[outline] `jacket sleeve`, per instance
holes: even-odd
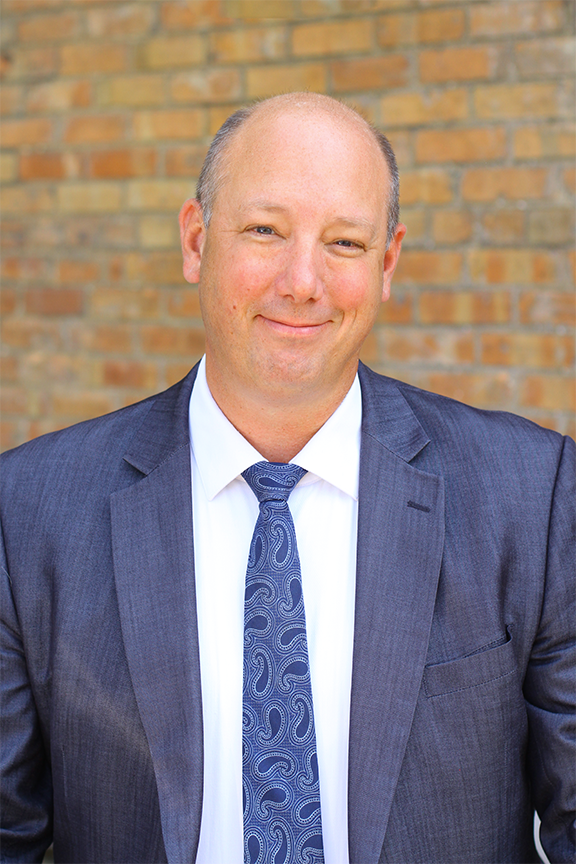
[[[576,856],[576,581],[576,465],[574,441],[566,437],[558,468],[550,515],[545,588],[538,634],[533,646],[524,686],[530,728],[528,762],[535,806],[541,820],[541,843],[551,862],[575,862]]]
[[[0,543],[0,683],[1,717],[0,754],[1,787],[0,800],[1,807],[0,854],[1,862],[41,862],[52,839],[52,791],[50,767],[43,741],[28,672],[16,609],[2,539]]]

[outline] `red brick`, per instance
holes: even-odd
[[[425,83],[433,83],[487,79],[495,76],[497,69],[498,55],[494,46],[476,46],[478,47],[450,48],[435,50],[421,51],[418,58],[419,66],[420,80]]]
[[[296,65],[281,65],[251,67],[246,70],[246,90],[248,98],[253,99],[262,98],[279,93],[293,91],[308,90],[321,93],[326,91],[326,81],[327,71],[325,65],[321,63],[304,63]]]
[[[125,134],[125,118],[120,115],[94,115],[92,116],[80,116],[71,118],[65,128],[63,138],[65,143],[73,144],[94,143],[103,143],[122,139]]]
[[[187,288],[179,289],[173,289],[168,296],[168,302],[167,309],[169,314],[177,318],[186,319],[196,319],[201,318],[201,314],[198,290],[188,286]]]
[[[179,249],[167,252],[157,252],[146,254],[140,254],[136,253],[128,256],[126,266],[127,278],[141,280],[145,283],[160,284],[182,284],[183,280],[182,267],[182,257]]]
[[[153,175],[156,171],[156,151],[151,148],[134,148],[128,149],[101,151],[96,151],[90,154],[89,161],[89,176],[95,178],[127,178]]]
[[[278,59],[286,56],[287,31],[285,27],[255,27],[257,28],[236,29],[225,31],[216,31],[210,34],[210,55],[215,63],[238,62],[252,62],[262,60]]]
[[[128,185],[127,205],[129,210],[166,210],[177,213],[185,200],[190,197],[192,190],[190,185],[186,180],[168,179],[148,179],[144,180],[132,180]]]
[[[380,102],[382,121],[385,126],[419,126],[440,121],[461,120],[468,116],[468,95],[466,90],[462,88],[446,90],[438,90],[423,94],[419,92],[403,93],[383,96]]]
[[[416,159],[418,163],[431,162],[454,162],[493,161],[504,157],[506,152],[506,133],[502,127],[485,127],[483,128],[473,128],[442,130],[431,129],[418,132],[416,138]]]
[[[463,333],[459,331],[428,332],[420,328],[382,328],[381,333],[385,359],[394,362],[407,363],[462,364],[472,363],[474,359],[474,344],[471,332]]]
[[[541,117],[555,117],[561,114],[557,83],[532,83],[526,84],[497,84],[476,88],[474,95],[474,105],[476,116],[482,119],[501,119]]]
[[[14,356],[4,356],[0,358],[0,378],[3,382],[12,383],[17,383],[19,379],[19,369],[18,358]]]
[[[140,45],[138,51],[139,66],[144,69],[157,70],[164,70],[178,68],[188,68],[193,65],[203,64],[206,60],[206,44],[205,39],[202,35],[194,33],[182,36],[158,36],[148,40]]]
[[[572,194],[576,193],[576,171],[573,167],[569,169],[566,169],[563,173],[563,181],[566,188]]]
[[[3,116],[13,114],[20,113],[25,99],[25,90],[22,86],[16,85],[10,85],[4,84],[0,89],[0,114]]]
[[[56,50],[52,47],[29,47],[17,44],[10,52],[3,55],[2,60],[2,74],[8,81],[34,81],[55,74],[57,65]]]
[[[154,319],[158,318],[160,309],[160,295],[158,289],[143,285],[136,289],[108,287],[97,287],[92,293],[90,300],[90,315],[100,319],[104,318],[116,321],[126,320],[137,321]]]
[[[11,314],[16,310],[16,292],[12,289],[2,286],[2,290],[0,292],[0,315],[5,316]]]
[[[483,408],[509,410],[513,399],[513,384],[508,372],[494,372],[490,374],[468,374],[445,372],[432,372],[423,376],[422,387],[472,405]]]
[[[191,362],[181,362],[179,363],[170,363],[166,365],[165,376],[165,382],[166,386],[170,386],[182,380],[189,372],[192,364]]]
[[[204,333],[202,329],[198,328],[172,327],[158,325],[150,326],[142,326],[141,337],[144,351],[153,354],[173,355],[178,354],[188,356],[192,359],[200,357],[204,352]]]
[[[43,41],[75,38],[79,31],[79,18],[77,12],[66,12],[47,15],[37,15],[24,19],[19,23],[18,30],[19,39],[24,42],[29,41]]]
[[[497,0],[497,2],[479,3],[470,6],[470,32],[472,36],[489,36],[500,37],[508,35],[546,32],[550,32],[562,28],[565,22],[564,17],[565,4],[560,0],[509,0],[505,2]]]
[[[174,249],[179,244],[179,236],[177,220],[174,215],[160,215],[154,214],[141,217],[139,221],[138,231],[138,235],[141,248],[146,249]]]
[[[530,325],[535,324],[539,325],[562,326],[572,327],[576,326],[576,299],[572,291],[565,293],[534,291],[528,291],[521,294],[519,303],[520,319],[521,323]]]
[[[378,19],[378,29],[377,34],[379,45],[385,48],[403,44],[446,42],[459,39],[464,35],[465,22],[464,11],[460,9],[445,9],[443,10],[427,10],[414,13],[408,12],[385,15]]]
[[[57,197],[59,210],[64,213],[75,214],[90,214],[118,212],[122,206],[122,189],[117,183],[93,181],[92,182],[61,184],[57,189]]]
[[[571,337],[553,334],[533,333],[484,333],[480,334],[481,356],[481,363],[488,365],[496,365],[517,366],[554,369],[570,368],[574,361],[574,343]]]
[[[75,42],[75,43],[63,46],[60,50],[60,74],[65,75],[80,75],[96,73],[116,73],[124,71],[127,66],[126,46],[119,44],[107,43]]]
[[[39,119],[5,120],[2,125],[2,146],[6,148],[11,147],[18,147],[22,145],[43,144],[50,140],[52,133],[52,122],[47,119]]]
[[[378,313],[377,321],[381,323],[400,324],[408,324],[413,322],[413,299],[411,293],[404,291],[400,292],[394,287],[392,294],[388,300],[380,305]]]
[[[458,325],[469,324],[504,324],[510,322],[511,316],[511,300],[508,292],[449,291],[422,291],[418,298],[419,318],[423,324],[454,324]]]
[[[165,83],[163,77],[159,75],[143,75],[115,76],[101,82],[98,87],[98,101],[101,106],[118,106],[133,107],[162,105],[165,101]]]
[[[154,22],[154,7],[148,3],[144,3],[140,1],[129,4],[123,3],[117,7],[115,3],[109,8],[99,8],[87,10],[87,27],[89,35],[94,37],[141,36],[150,30]]]
[[[223,0],[223,6],[225,13],[235,20],[247,21],[272,20],[278,19],[289,20],[295,20],[297,17],[298,9],[294,0],[274,0],[274,3],[262,3],[261,0]]]
[[[550,411],[560,410],[573,412],[576,408],[576,385],[573,378],[559,375],[528,375],[524,381],[521,388],[520,403],[523,407],[538,408]]]
[[[232,19],[223,13],[221,4],[210,0],[165,0],[160,7],[161,20],[163,28],[175,30],[188,29],[199,27],[208,27],[215,25],[232,23]]]
[[[470,213],[456,210],[441,210],[433,214],[433,236],[436,243],[443,244],[456,244],[461,243],[470,239],[472,235],[472,219]]]
[[[204,145],[190,145],[167,150],[165,155],[167,176],[177,176],[198,177],[208,148]]]
[[[537,159],[541,158],[570,157],[576,156],[576,129],[574,124],[540,124],[529,126],[523,126],[514,130],[514,154],[517,159]]]
[[[30,289],[25,295],[25,304],[26,312],[31,315],[55,315],[60,316],[81,314],[83,310],[83,294],[81,290],[65,288]]]
[[[58,266],[58,277],[61,282],[66,283],[80,283],[91,282],[97,279],[101,270],[97,263],[70,259],[61,260]]]
[[[566,36],[564,37],[542,40],[532,40],[516,44],[514,47],[516,66],[522,78],[572,76],[574,71],[576,46],[572,37]]]
[[[342,22],[336,21],[296,25],[292,32],[292,41],[294,57],[312,56],[366,52],[372,49],[372,23],[367,19],[350,19]]]
[[[52,212],[54,208],[54,197],[51,191],[45,188],[39,187],[16,186],[12,187],[5,187],[2,191],[2,210],[4,215],[14,213],[19,214],[48,212]]]
[[[394,277],[396,282],[414,282],[424,284],[441,284],[457,282],[461,277],[462,265],[462,254],[453,252],[433,252],[406,250],[401,255]]]
[[[72,333],[72,341],[78,344],[81,348],[106,354],[129,354],[133,351],[132,326],[124,324],[105,324],[91,325],[83,324],[78,330]]]
[[[3,0],[2,5],[2,11],[4,15],[11,14],[21,14],[41,10],[52,10],[62,4],[62,0]]]
[[[421,202],[429,204],[442,204],[450,202],[453,198],[452,183],[450,176],[447,172],[435,169],[422,169],[418,171],[402,171],[400,182],[400,197],[402,206]]]
[[[156,365],[149,363],[143,363],[138,361],[110,360],[103,363],[102,377],[104,385],[120,387],[152,388],[157,386],[157,374]]]
[[[71,422],[78,422],[100,416],[113,410],[115,406],[107,395],[88,391],[73,392],[69,391],[63,392],[56,392],[52,394],[52,411],[55,418],[61,419],[65,418]]]
[[[73,108],[84,108],[90,106],[92,98],[92,90],[91,83],[86,80],[73,81],[60,80],[40,84],[30,88],[26,100],[26,106],[29,113],[50,113],[60,111],[68,111]]]
[[[20,431],[19,424],[14,421],[8,421],[4,419],[0,421],[0,452],[4,452],[17,446],[24,441]]]
[[[45,258],[27,257],[20,255],[18,256],[4,256],[2,259],[2,278],[7,279],[32,280],[37,281],[38,279],[47,278],[48,274],[48,263]]]
[[[230,100],[239,98],[241,94],[241,81],[238,69],[228,68],[221,69],[215,68],[207,68],[205,69],[178,74],[172,79],[171,88],[171,98],[177,102],[226,102]]]
[[[408,79],[409,61],[405,55],[398,54],[379,57],[374,57],[350,60],[341,60],[332,62],[329,68],[334,92],[346,92],[406,86]]]
[[[42,348],[46,350],[56,350],[62,347],[62,338],[59,326],[55,323],[28,319],[8,318],[2,322],[2,344],[7,348],[37,349]]]
[[[525,235],[525,227],[526,221],[525,212],[518,210],[498,209],[486,213],[482,218],[482,225],[485,236],[491,244],[500,245],[507,245],[516,243],[522,240]]]
[[[4,385],[0,394],[0,413],[3,415],[9,414],[18,415],[25,415],[27,411],[28,405],[27,393],[25,389],[21,387],[9,386]]]
[[[468,258],[470,273],[473,280],[495,284],[500,283],[544,283],[553,281],[556,275],[556,269],[553,256],[544,252],[527,249],[515,249],[487,250],[475,249],[470,252]]]
[[[544,196],[547,176],[547,171],[543,168],[524,168],[508,167],[506,168],[483,168],[471,169],[465,172],[462,183],[462,194],[465,200],[478,201],[490,201],[502,197],[509,199],[540,198]]]
[[[20,175],[23,180],[60,179],[77,177],[80,172],[80,162],[76,154],[65,152],[44,152],[42,153],[31,153],[25,154],[20,157],[19,167]]]
[[[204,111],[200,109],[180,109],[172,110],[144,111],[135,113],[132,121],[135,138],[139,140],[159,140],[182,139],[190,140],[204,135],[205,121]]]

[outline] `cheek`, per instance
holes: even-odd
[[[358,266],[347,270],[343,268],[332,280],[331,290],[332,302],[345,312],[353,313],[357,316],[372,316],[381,301],[382,287],[381,282],[377,282],[377,277],[364,266]]]

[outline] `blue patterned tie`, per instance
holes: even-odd
[[[297,465],[280,463],[258,462],[242,473],[259,501],[260,509],[251,544],[247,571],[245,595],[243,728],[243,773],[244,861],[248,864],[320,864],[324,861],[317,757],[301,575],[294,525],[287,500],[291,492],[306,471]]]

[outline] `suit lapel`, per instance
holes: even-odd
[[[146,419],[136,434],[125,459],[145,476],[111,497],[111,509],[114,565],[123,639],[137,702],[148,740],[157,782],[163,835],[168,861],[172,864],[194,860],[198,842],[202,800],[203,736],[195,592],[191,503],[191,477],[188,426],[188,402],[195,374],[194,370],[185,381],[153,400]]]
[[[380,378],[364,367],[360,370],[363,398],[363,420],[360,483],[354,651],[352,683],[349,764],[349,834],[350,862],[374,864],[379,861],[391,806],[421,684],[441,562],[444,533],[443,478],[420,471],[409,464],[429,440],[395,382]]]

